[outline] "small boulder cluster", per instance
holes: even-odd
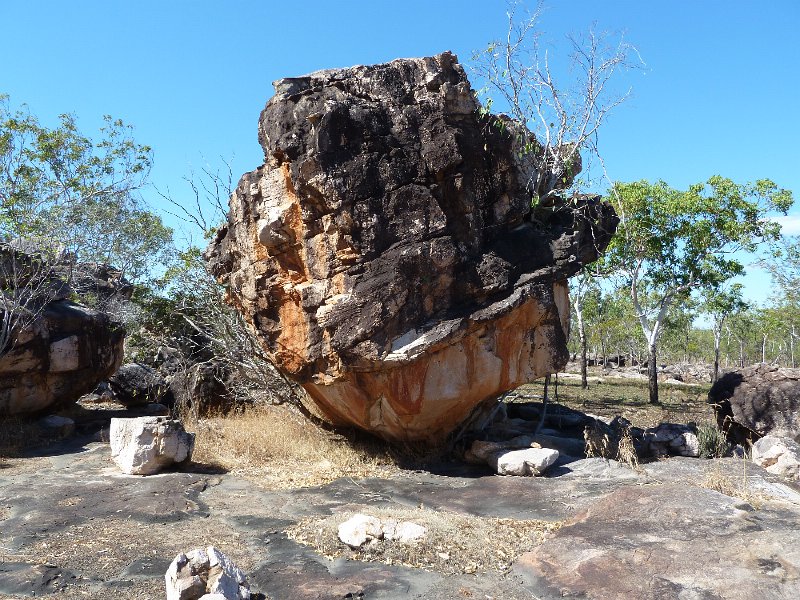
[[[531,476],[542,475],[557,462],[588,456],[596,456],[618,460],[633,464],[641,458],[660,458],[670,456],[700,457],[700,444],[696,424],[662,423],[655,427],[645,429],[637,428],[621,416],[610,419],[585,414],[560,405],[550,405],[542,419],[542,404],[533,402],[500,404],[493,421],[481,433],[482,439],[473,440],[464,454],[465,461],[475,464],[486,464],[500,475]]]
[[[800,401],[800,369],[784,368],[768,364],[759,364],[739,370],[727,373],[714,384],[709,392],[709,402],[715,410],[718,425],[726,434],[730,442],[752,446],[752,461],[772,473],[796,481],[800,480]]]
[[[356,514],[338,526],[338,536],[340,540],[351,548],[356,549],[368,544],[372,544],[381,541],[391,541],[408,544],[423,539],[427,533],[427,528],[412,522],[393,519],[380,519],[376,517],[362,514]]]

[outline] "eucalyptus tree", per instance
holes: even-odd
[[[607,259],[629,292],[648,350],[649,399],[651,403],[658,403],[657,359],[659,342],[669,310],[696,291],[719,289],[729,279],[744,272],[744,267],[735,253],[744,250],[753,251],[761,241],[777,241],[781,227],[767,216],[775,210],[785,214],[793,201],[792,193],[767,180],[759,180],[754,183],[738,184],[720,176],[713,176],[707,182],[694,185],[683,191],[672,189],[663,181],[652,183],[645,181],[615,184],[611,191],[621,221],[607,253]]]
[[[773,305],[780,310],[788,336],[791,367],[796,367],[795,345],[800,333],[800,236],[783,237],[781,243],[772,249],[773,251],[768,257],[761,260],[760,265],[768,270],[772,279],[774,291],[772,298]]]
[[[75,116],[62,114],[56,127],[46,127],[25,109],[12,110],[7,96],[0,96],[0,235],[7,239],[21,238],[38,247],[41,252],[56,251],[74,256],[77,260],[112,263],[129,279],[136,280],[148,277],[152,262],[163,259],[170,250],[171,232],[144,203],[140,192],[146,184],[152,162],[152,148],[134,142],[131,127],[120,120],[105,116],[96,140],[80,132]]]
[[[569,289],[569,298],[575,318],[577,328],[579,348],[579,360],[581,372],[581,385],[583,389],[588,388],[588,338],[586,329],[587,317],[592,318],[586,312],[587,304],[597,312],[600,290],[596,273],[592,272],[588,267],[584,267],[578,274],[571,279]]]
[[[9,349],[14,333],[36,317],[37,310],[47,302],[47,293],[54,293],[55,287],[44,283],[69,277],[70,269],[77,261],[111,263],[130,281],[153,280],[155,264],[167,262],[172,250],[171,233],[158,216],[147,210],[140,193],[147,181],[152,159],[151,148],[133,141],[131,126],[106,116],[98,137],[92,139],[79,130],[75,117],[63,113],[55,127],[44,126],[24,108],[12,109],[7,96],[0,96],[0,240],[5,248],[0,266],[0,308],[3,314],[0,351]]]

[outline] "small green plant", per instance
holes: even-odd
[[[730,447],[723,432],[715,425],[705,424],[698,427],[697,435],[699,444],[699,452],[701,458],[717,458],[722,457],[728,454]]]

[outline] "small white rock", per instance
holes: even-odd
[[[338,526],[338,536],[341,541],[352,548],[358,548],[369,541],[379,539],[383,536],[382,526],[381,522],[378,518],[362,514],[357,514]]]
[[[700,445],[699,440],[696,434],[689,432],[684,432],[680,437],[675,439],[671,444],[677,451],[679,455],[687,457],[694,457],[696,458],[700,456]],[[676,442],[680,439],[680,443]]]
[[[496,454],[491,457],[489,463],[499,475],[533,476],[542,474],[559,458],[559,451],[546,448],[529,448],[531,449],[517,450]]]
[[[392,541],[397,541],[401,543],[412,543],[425,537],[427,533],[427,528],[412,522],[406,521],[398,522],[392,518],[382,522],[382,530],[384,539]]]

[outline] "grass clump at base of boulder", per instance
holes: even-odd
[[[196,434],[193,462],[229,470],[246,477],[269,489],[280,489],[306,487],[324,484],[341,477],[353,478],[386,476],[397,471],[396,463],[385,445],[373,439],[350,438],[324,430],[310,422],[290,407],[284,406],[260,405],[223,416],[185,420],[186,429]]]
[[[378,562],[391,565],[395,564],[434,571],[449,575],[508,571],[517,557],[541,544],[547,536],[561,527],[560,522],[490,518],[451,512],[437,511],[421,507],[414,509],[389,510],[372,507],[363,507],[347,512],[338,513],[324,519],[305,519],[286,532],[291,539],[308,546],[330,559],[342,557],[354,560]],[[427,528],[426,537],[414,542],[405,543],[397,541],[375,540],[353,550],[338,539],[338,526],[353,516],[357,511],[383,519],[391,518],[400,521],[409,521]]]
[[[723,471],[718,463],[706,471],[704,479],[698,483],[699,487],[707,488],[733,498],[737,498],[747,503],[757,510],[761,508],[767,499],[763,494],[759,494],[754,490],[750,486],[747,474],[747,468],[749,461],[746,459],[740,459],[742,466],[741,475],[731,475]]]
[[[699,446],[699,456],[702,458],[719,458],[727,455],[730,450],[730,445],[727,440],[724,433],[716,426],[711,424],[702,424],[698,426],[697,434]]]

